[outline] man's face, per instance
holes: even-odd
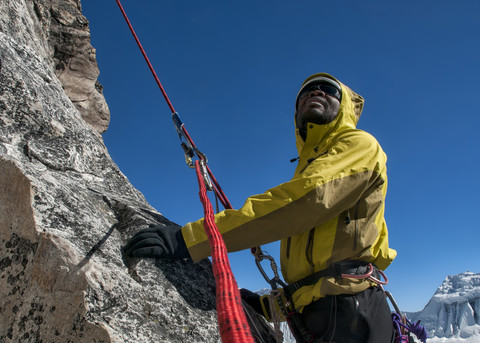
[[[333,86],[327,83],[321,82],[313,82],[306,86],[299,96],[298,99],[297,115],[296,120],[297,127],[302,135],[302,138],[305,140],[307,122],[311,122],[317,124],[327,124],[334,120],[338,112],[340,104],[340,92]]]

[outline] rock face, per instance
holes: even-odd
[[[28,46],[38,53],[38,57],[45,66],[49,66],[60,80],[65,92],[87,123],[100,133],[104,132],[108,127],[110,116],[109,110],[102,93],[103,88],[97,80],[99,72],[96,60],[95,50],[91,45],[87,19],[82,15],[80,0],[46,0],[24,1],[9,0],[0,2],[0,31],[12,38],[21,46]]]
[[[423,324],[428,331],[429,337],[440,337],[462,339],[477,337],[480,341],[480,274],[468,272],[447,277],[426,306],[420,313],[406,315],[413,320],[421,319]]]
[[[132,186],[110,158],[100,134],[108,126],[108,111],[96,81],[97,71],[94,52],[89,42],[88,23],[80,12],[80,2],[73,0],[9,0],[0,2],[0,296],[0,342],[218,342],[219,338],[215,311],[214,284],[209,260],[194,264],[188,260],[171,262],[163,260],[149,261],[123,258],[121,248],[133,233],[151,224],[172,224],[148,204],[142,195]]]

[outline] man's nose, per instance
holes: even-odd
[[[324,96],[326,95],[325,92],[323,92],[319,87],[314,89],[309,92],[309,96],[313,96],[320,95]]]

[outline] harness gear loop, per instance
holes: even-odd
[[[368,279],[380,286],[385,285],[388,281],[384,273],[371,263],[353,260],[344,260],[346,261],[335,262],[325,269],[319,271],[307,276],[306,277],[288,285],[284,289],[287,294],[291,295],[302,287],[316,284],[322,277],[333,277],[339,279],[343,278],[362,279]],[[382,276],[387,281],[379,281]]]
[[[372,275],[369,279],[380,286],[382,286],[387,285],[389,281],[387,277],[383,271],[379,269],[378,268],[378,273],[382,276],[385,281],[381,281],[380,278],[377,278]]]
[[[388,284],[388,279],[383,271],[375,267],[375,269],[372,263],[367,264],[367,273],[358,275],[354,274],[341,274],[342,279],[343,278],[358,279],[367,279],[381,286]],[[375,270],[385,281],[381,281],[379,276],[378,278],[373,275]]]

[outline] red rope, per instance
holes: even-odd
[[[198,181],[200,189],[200,198],[204,208],[204,227],[210,243],[213,266],[213,271],[216,283],[216,293],[217,315],[222,342],[227,343],[254,343],[246,317],[242,306],[240,293],[229,263],[226,247],[223,238],[216,227],[213,208],[208,198],[203,176],[201,170],[200,161],[196,159],[195,164]],[[116,1],[143,56],[163,95],[173,115],[176,112],[163,87],[124,10],[119,0]],[[206,168],[214,186],[215,192],[225,208],[233,208],[208,166]],[[183,125],[182,129],[190,144],[194,147],[196,146]],[[200,155],[199,159],[204,159]]]
[[[224,241],[215,224],[214,213],[210,200],[208,199],[199,160],[195,161],[196,172],[200,190],[199,192],[201,201],[204,207],[204,226],[211,248],[213,271],[217,286],[216,291],[216,295],[217,315],[222,342],[245,343],[249,342],[254,343],[246,317],[242,307],[241,298],[236,281],[231,270]]]
[[[220,185],[214,176],[213,173],[208,166],[206,164],[206,168],[211,180],[213,184],[215,193],[221,202],[225,209],[233,209],[233,207],[232,206]]]
[[[172,114],[176,112],[172,104],[155,71],[131,23],[120,1],[121,0],[116,0],[118,6],[142,54],[152,74],[170,109]],[[231,209],[232,206],[213,174],[209,167],[207,166],[208,173],[213,183],[214,187],[214,191],[222,204],[226,209]],[[195,148],[196,146],[193,140],[184,126],[182,126],[182,130],[191,146]]]
[[[159,87],[172,113],[176,112],[165,91],[152,65],[146,53],[131,24],[124,9],[119,0],[116,0],[117,3],[128,25],[131,32],[134,37],[137,44],[142,53],[143,56]]]

